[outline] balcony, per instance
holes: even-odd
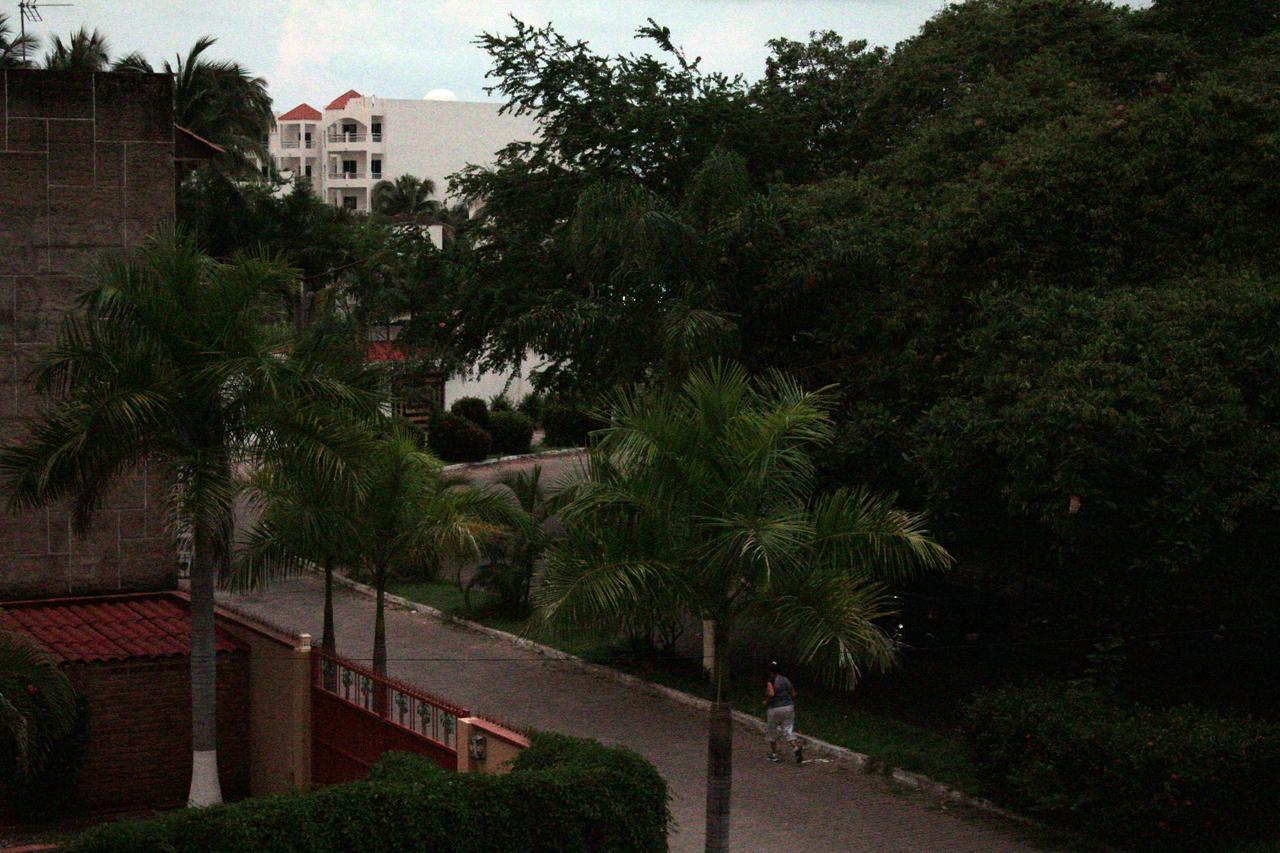
[[[382,170],[375,170],[370,172],[370,178],[374,180],[380,180],[382,177]]]
[[[329,177],[332,180],[363,180],[366,176],[366,172],[362,170],[353,171],[337,170],[330,170]],[[376,174],[380,176],[381,172]]]
[[[313,141],[289,140],[282,140],[280,143],[281,148],[286,149],[296,149],[301,148],[312,149],[315,147]]]
[[[367,135],[364,131],[344,132],[338,132],[330,131],[327,136],[328,141],[334,143],[347,143],[362,142],[366,140]],[[380,141],[381,134],[376,134],[377,139],[374,141]]]

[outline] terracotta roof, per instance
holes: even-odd
[[[175,123],[175,158],[180,160],[199,159],[210,159],[216,155],[226,153],[224,148],[202,137],[189,129]]]
[[[0,627],[23,632],[42,644],[61,662],[99,662],[141,658],[184,656],[189,653],[190,625],[188,601],[178,594],[163,592],[131,595],[97,596],[3,603],[0,607]],[[228,652],[246,647],[229,635],[218,629],[217,651]]]
[[[350,90],[334,99],[326,108],[326,110],[338,110],[345,109],[349,101],[353,98],[358,98],[363,97],[360,93],[354,90]]]
[[[408,354],[393,341],[368,341],[365,347],[365,361],[370,362],[401,362],[407,360]]]
[[[301,103],[289,111],[279,116],[277,121],[321,120],[323,115],[317,110],[306,103]]]

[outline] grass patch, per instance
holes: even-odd
[[[847,694],[799,685],[798,726],[803,734],[860,752],[891,766],[922,774],[975,795],[983,795],[982,787],[970,768],[968,752],[956,733],[918,726],[857,705],[857,694]],[[472,593],[473,612],[466,611],[463,593],[446,581],[400,581],[390,583],[389,592],[436,608],[455,617],[469,619],[494,628],[530,638],[568,653],[708,699],[710,687],[693,663],[670,658],[636,659],[613,637],[602,635],[569,635],[530,632],[529,619],[514,620],[494,614],[489,597],[483,592]],[[734,681],[731,697],[735,709],[757,716],[762,714],[763,683],[745,676]]]

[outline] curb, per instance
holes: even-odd
[[[520,454],[489,459],[476,462],[455,463],[444,466],[442,470],[451,472],[490,467],[516,462],[535,461],[539,459],[573,455],[583,452],[584,448],[563,448],[535,453]]]
[[[507,642],[545,657],[568,662],[611,681],[664,697],[689,707],[704,711],[711,710],[711,701],[596,663],[520,636],[446,613],[436,608],[385,592],[384,602],[484,635]],[[866,754],[810,737],[803,736],[806,752],[850,764],[869,773],[879,773],[901,786],[1028,826],[1039,826],[1035,820],[1005,809],[987,799],[974,796],[920,774],[893,767]],[[732,713],[734,723],[763,735],[767,732],[764,720],[734,709]],[[334,572],[335,582],[369,597],[377,595],[373,588]]]

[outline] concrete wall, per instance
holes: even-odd
[[[478,397],[487,403],[499,394],[504,394],[513,405],[519,403],[533,388],[529,378],[530,372],[537,363],[532,356],[527,356],[523,364],[516,370],[508,372],[467,372],[452,377],[445,381],[444,396],[444,404],[446,408],[461,397]]]
[[[102,252],[128,249],[174,218],[174,133],[172,121],[172,83],[168,75],[86,73],[0,70],[0,441],[10,441],[22,432],[21,419],[34,413],[39,405],[28,378],[32,368],[82,284],[85,266]],[[0,517],[0,598],[174,588],[177,567],[165,528],[170,517],[164,505],[168,480],[145,466],[110,494],[93,528],[85,537],[73,534],[65,506]]]
[[[311,677],[310,636],[305,634],[294,636],[248,619],[219,607],[219,626],[249,647],[249,679],[248,690],[250,795],[257,796],[307,789],[311,787]]]
[[[530,746],[528,739],[518,733],[479,717],[466,717],[458,720],[458,773],[504,774],[509,771],[511,764],[522,751]],[[483,736],[485,744],[485,757],[481,762],[471,758],[469,747],[472,737],[477,735]]]

